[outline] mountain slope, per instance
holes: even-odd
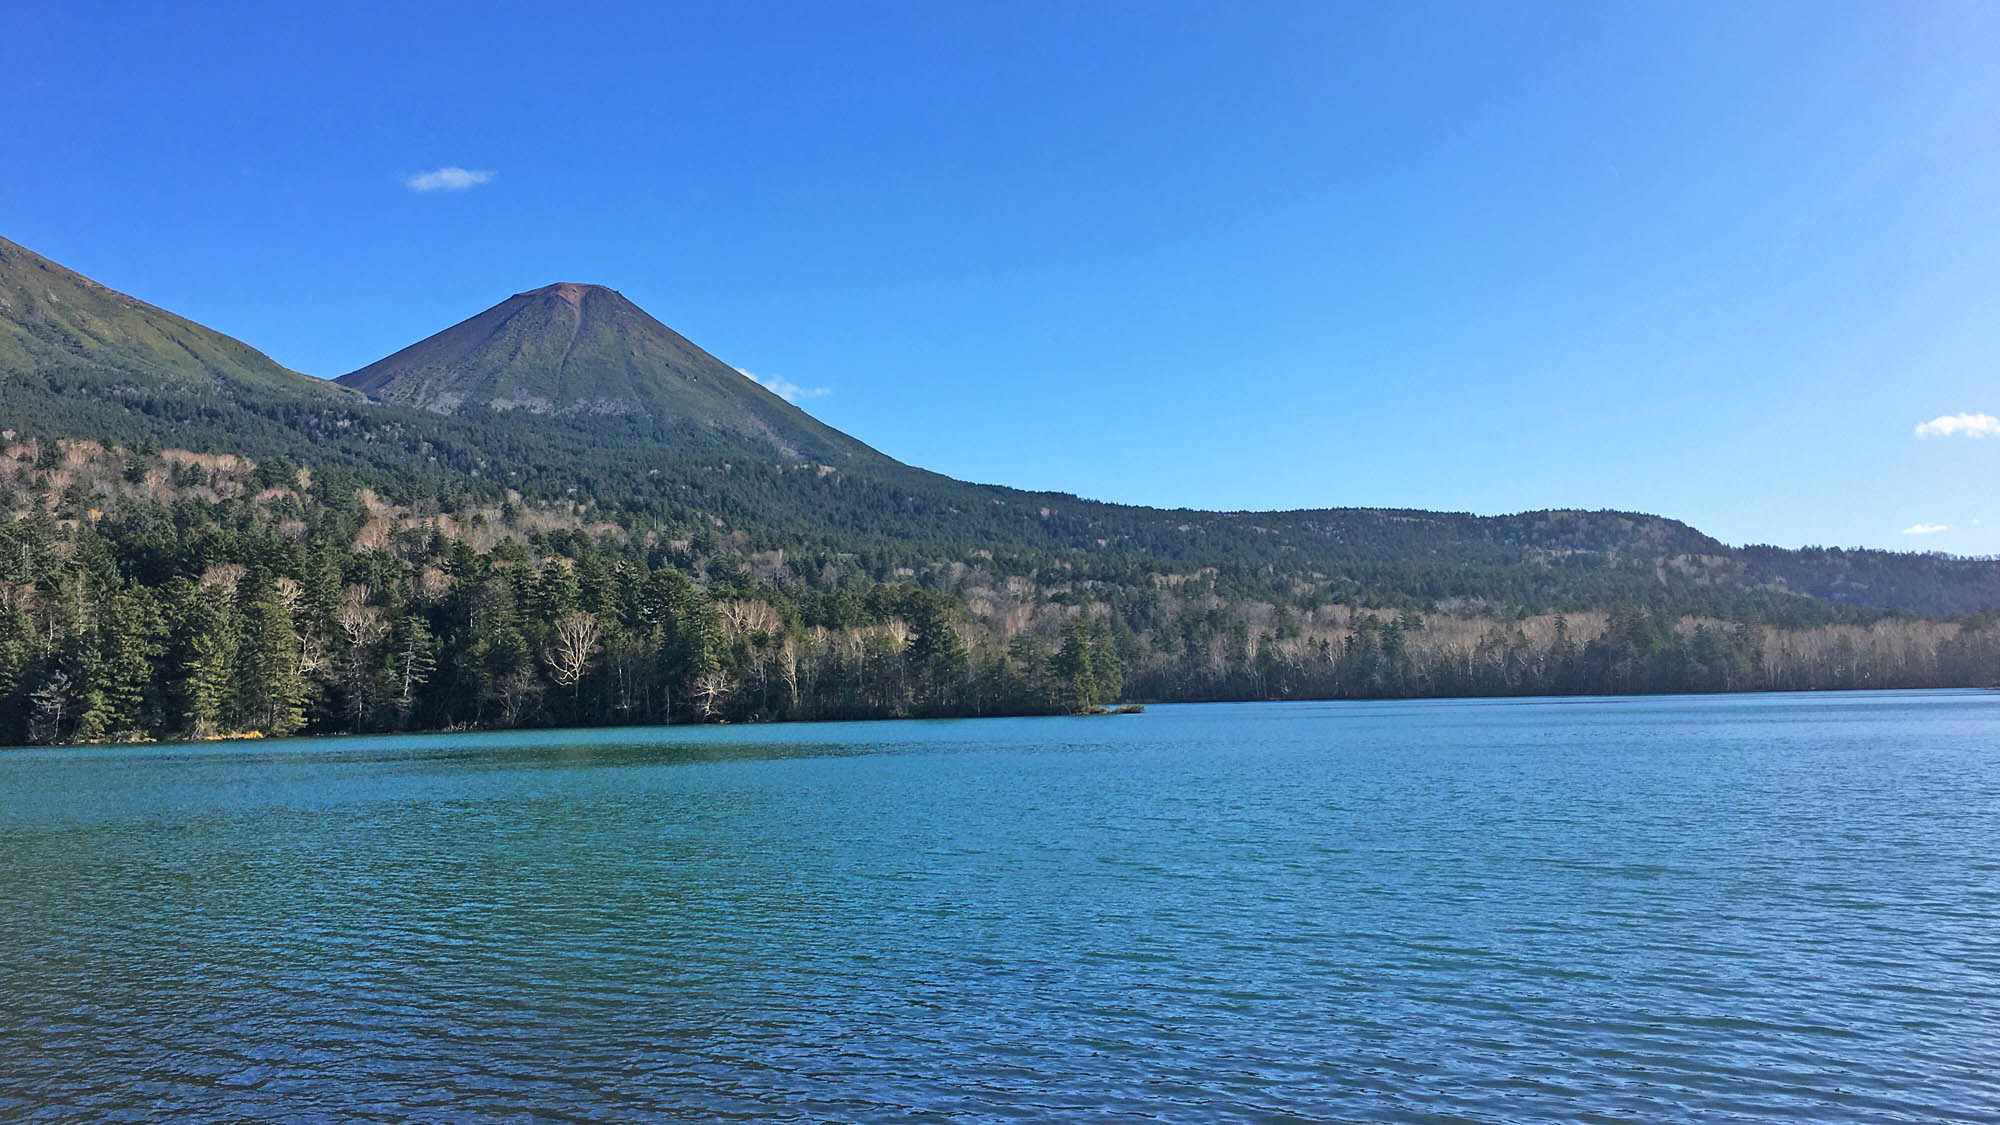
[[[1765,591],[1853,604],[1953,613],[2000,602],[2000,565],[1876,552],[1802,552],[1732,549],[1679,521],[1635,513],[1554,511],[1488,517],[1424,511],[1349,509],[1227,513],[1159,510],[962,482],[901,464],[808,416],[701,349],[608,287],[560,283],[528,291],[338,380],[376,400],[462,417],[542,416],[544,432],[574,426],[663,489],[695,492],[709,512],[785,534],[828,531],[901,540],[962,540],[1192,563],[1227,561],[1321,574],[1438,597],[1539,599],[1558,586],[1612,600],[1649,579],[1669,588]],[[1510,568],[1515,578],[1496,591],[1491,573]],[[795,471],[837,465],[837,474]]]
[[[133,446],[152,444],[353,471],[381,497],[444,511],[495,504],[511,490],[530,503],[586,509],[594,523],[673,542],[725,534],[739,551],[821,552],[826,576],[863,570],[872,582],[977,555],[1013,575],[1059,566],[1079,588],[1107,582],[1141,594],[1159,575],[1220,568],[1237,589],[1356,602],[1555,607],[1642,603],[1775,620],[1830,604],[1951,614],[2000,603],[2000,562],[1875,552],[1731,548],[1678,521],[1637,513],[1552,511],[1496,516],[1364,508],[1228,513],[1142,508],[963,482],[902,464],[817,421],[700,349],[608,288],[563,284],[530,291],[345,377],[340,387],[284,369],[248,345],[106,288],[12,244],[0,241],[0,428],[25,438],[90,438]]]
[[[782,456],[888,467],[888,459],[806,414],[682,337],[613,290],[601,286],[560,283],[525,292],[377,362],[341,377],[337,382],[377,400],[449,414],[491,412],[565,416],[630,416],[665,428],[692,427],[731,433],[771,447]]]
[[[376,486],[419,490],[448,480],[459,491],[492,475],[496,460],[572,471],[577,461],[540,434],[496,434],[457,419],[372,402],[361,393],[287,369],[247,344],[100,284],[14,243],[0,238],[0,430],[31,438],[83,437],[129,444],[151,444],[263,458],[284,457],[312,465],[365,472]],[[482,490],[491,493],[507,482],[488,480]],[[571,434],[573,450],[584,438]]]
[[[2000,603],[2000,561],[1862,551],[1732,548],[1679,521],[1636,513],[1549,511],[1497,516],[1359,508],[1274,512],[1167,511],[961,482],[898,463],[787,405],[608,290],[562,284],[526,293],[331,385],[287,371],[247,345],[107,289],[8,243],[0,245],[0,743],[526,725],[1035,713],[1082,710],[1114,694],[1173,701],[1990,685],[2000,679],[2000,614],[1969,612]]]
[[[15,379],[31,374],[50,379],[73,379],[133,392],[177,391],[192,395],[239,392],[291,394],[322,398],[346,397],[323,382],[284,368],[250,346],[85,278],[0,237],[0,373]]]

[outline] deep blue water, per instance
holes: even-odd
[[[1136,717],[458,735],[0,753],[0,1116],[8,1119],[755,1120],[1995,1121],[2000,1105],[2000,694],[1936,693],[1158,707]]]

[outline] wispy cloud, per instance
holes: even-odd
[[[409,177],[405,182],[409,189],[420,192],[443,191],[460,191],[492,181],[496,173],[490,170],[470,170],[453,166],[425,172]]]
[[[781,376],[767,376],[759,375],[742,368],[736,368],[742,374],[788,402],[796,403],[802,399],[810,399],[826,397],[832,393],[831,389],[826,387],[803,387]]]
[[[1900,532],[1905,535],[1930,535],[1950,531],[1950,525],[1931,523],[1919,523],[1904,529]]]
[[[1915,426],[1915,434],[1919,437],[1948,437],[1962,434],[1966,436],[1979,437],[2000,436],[2000,419],[1984,413],[1961,413],[1954,415],[1943,415]]]

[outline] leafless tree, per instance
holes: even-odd
[[[348,695],[348,705],[355,728],[361,729],[372,705],[375,685],[371,657],[373,648],[386,631],[379,609],[365,604],[370,592],[364,587],[349,587],[346,598],[336,616],[336,622],[346,642],[346,651],[342,660],[341,679]]]
[[[330,661],[326,654],[320,638],[314,633],[307,632],[300,635],[299,664],[299,671],[302,676],[312,677],[325,672],[330,666]]]
[[[700,710],[701,717],[705,720],[713,718],[719,711],[722,704],[733,691],[733,684],[725,672],[716,670],[704,674],[697,679],[693,687],[693,691]]]
[[[788,692],[791,711],[796,712],[800,703],[800,646],[796,638],[787,636],[777,651],[777,666],[779,678],[785,685]]]
[[[597,649],[601,636],[600,626],[595,616],[585,611],[573,611],[555,622],[550,645],[543,656],[557,683],[574,689],[579,683]]]
[[[65,671],[57,670],[52,673],[45,682],[33,691],[30,698],[33,709],[30,731],[32,739],[39,742],[52,742],[60,740],[73,700],[73,681]]]
[[[536,706],[536,700],[541,688],[532,672],[517,672],[501,679],[494,687],[494,695],[500,705],[503,726],[517,726]]]

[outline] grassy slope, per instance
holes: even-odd
[[[327,400],[348,398],[345,390],[284,368],[248,345],[86,279],[6,240],[0,238],[0,370],[12,375],[30,372],[74,374],[114,386],[123,381],[133,387],[168,387],[191,395],[249,391]]]

